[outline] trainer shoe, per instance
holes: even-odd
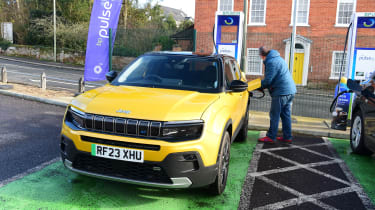
[[[267,136],[266,136],[262,138],[259,138],[258,141],[261,142],[269,144],[273,144],[276,142]]]
[[[290,139],[285,139],[282,137],[277,137],[276,139],[279,141],[287,143],[292,143],[292,140]]]

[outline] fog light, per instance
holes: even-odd
[[[188,161],[193,161],[197,160],[197,158],[195,154],[187,154],[183,155],[184,159]]]

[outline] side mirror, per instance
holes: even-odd
[[[112,82],[117,76],[117,72],[115,71],[111,71],[107,73],[106,72],[106,76],[105,74],[107,80],[110,82]]]
[[[230,85],[229,89],[233,91],[234,92],[242,92],[246,90],[247,90],[248,86],[248,84],[240,80],[233,80]]]

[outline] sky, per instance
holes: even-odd
[[[165,6],[173,8],[182,10],[183,11],[191,17],[195,18],[194,17],[195,13],[195,0],[154,0],[153,3],[159,2],[159,4]],[[139,0],[139,4],[141,5],[147,2],[147,0]]]

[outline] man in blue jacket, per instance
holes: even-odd
[[[292,103],[294,96],[296,92],[296,87],[288,68],[287,64],[284,60],[276,50],[269,50],[264,46],[259,48],[259,52],[265,66],[265,76],[261,83],[261,88],[268,89],[272,98],[270,113],[270,126],[268,131],[266,137],[258,139],[261,142],[269,143],[273,143],[277,140],[284,142],[291,143],[292,141],[291,114]],[[279,121],[281,117],[282,123],[283,137],[277,137]]]

